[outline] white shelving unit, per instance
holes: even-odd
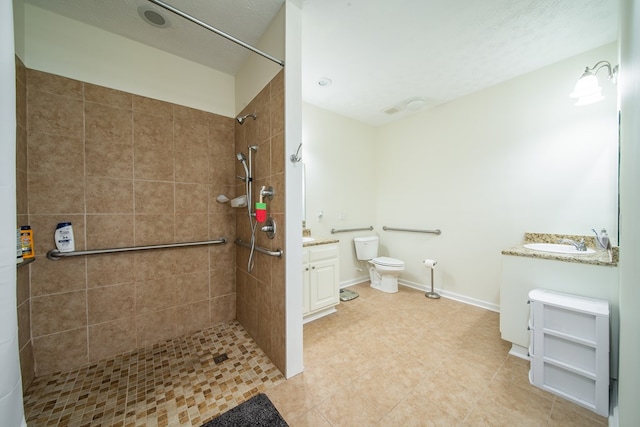
[[[529,376],[532,384],[591,410],[603,416],[609,416],[609,329],[609,303],[606,301],[534,288],[528,295],[531,306],[529,327],[531,336],[529,350],[531,365]]]

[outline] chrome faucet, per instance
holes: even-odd
[[[578,251],[586,251],[587,249],[586,245],[583,237],[579,242],[569,239],[561,239],[560,238],[559,243],[565,243],[573,245],[576,249]]]

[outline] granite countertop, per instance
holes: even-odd
[[[303,243],[303,247],[315,246],[320,245],[336,243],[340,242],[338,241],[340,240],[333,238],[315,238],[315,240],[311,242],[307,242]]]
[[[532,243],[557,243],[559,239],[565,238],[578,241],[583,238],[588,248],[595,249],[596,252],[592,254],[579,255],[554,253],[540,251],[524,248],[522,245],[513,247],[502,251],[502,255],[507,255],[527,257],[562,261],[595,265],[610,266],[617,266],[619,251],[619,247],[613,247],[610,254],[607,250],[597,248],[594,236],[563,235],[557,234],[530,233],[525,233],[523,244]]]

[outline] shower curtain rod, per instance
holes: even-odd
[[[281,60],[270,55],[238,39],[206,23],[174,7],[159,0],[147,0],[150,2],[155,4],[196,24],[225,38],[255,53],[284,67],[285,63]]]

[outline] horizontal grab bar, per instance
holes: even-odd
[[[438,229],[434,230],[409,229],[401,228],[395,228],[391,227],[383,226],[383,230],[386,231],[398,231],[409,232],[424,233],[440,235],[442,231]]]
[[[88,255],[114,253],[123,252],[138,251],[154,249],[161,249],[183,247],[198,246],[207,245],[226,244],[227,240],[224,236],[216,240],[178,243],[131,247],[115,248],[67,252],[61,252],[56,249],[50,250],[47,254],[47,258],[51,260],[58,260],[62,258]]]
[[[271,256],[277,257],[281,257],[283,254],[283,250],[278,248],[274,251],[272,251],[268,249],[257,246],[255,246],[254,250],[261,253]],[[239,238],[234,242],[239,245],[250,249],[251,245],[248,243],[244,242]]]
[[[363,228],[343,229],[331,229],[331,234],[333,234],[343,232],[360,231],[364,230],[368,230],[370,231],[374,229],[373,225],[368,227]]]

